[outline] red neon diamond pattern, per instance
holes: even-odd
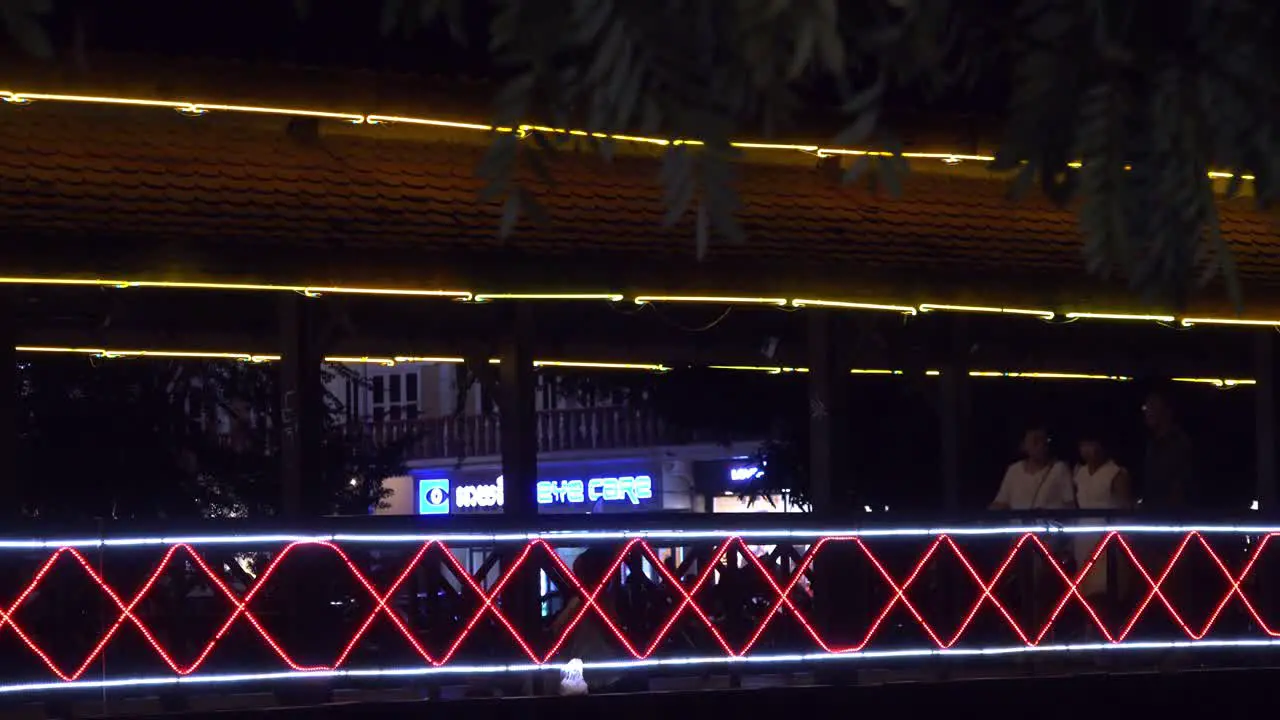
[[[1205,638],[1234,599],[1268,638],[1280,638],[1243,589],[1276,533],[1259,537],[1243,567],[1235,574],[1199,532],[1185,534],[1165,563],[1155,572],[1143,564],[1126,537],[1112,531],[1104,536],[1090,559],[1073,577],[1056,562],[1049,562],[1064,589],[1041,627],[1024,628],[994,592],[1021,552],[1039,554],[1052,561],[1054,555],[1040,538],[1030,533],[1018,536],[991,576],[985,578],[952,536],[936,536],[904,577],[896,578],[861,536],[828,536],[815,541],[790,577],[782,579],[737,536],[722,540],[691,584],[685,585],[662,561],[652,545],[634,538],[620,548],[603,580],[592,588],[585,587],[547,541],[539,539],[525,544],[488,591],[442,542],[432,541],[420,545],[391,583],[380,591],[338,544],[325,541],[293,543],[283,546],[243,596],[238,595],[190,544],[170,545],[153,571],[128,600],[108,583],[80,551],[69,546],[53,551],[10,605],[0,607],[0,633],[12,632],[54,676],[68,682],[81,678],[125,626],[133,625],[165,664],[179,677],[197,672],[237,622],[247,624],[287,669],[298,671],[332,670],[344,667],[373,624],[384,617],[427,666],[449,665],[480,623],[490,616],[512,639],[531,664],[551,663],[589,612],[599,618],[633,659],[650,658],[682,618],[691,617],[703,626],[725,656],[747,656],[778,616],[791,615],[815,645],[825,653],[855,653],[869,648],[895,609],[903,609],[939,649],[951,648],[961,641],[984,606],[990,606],[1024,645],[1041,645],[1070,603],[1077,603],[1108,642],[1123,643],[1152,607],[1160,607],[1191,641]],[[316,547],[335,554],[373,603],[371,610],[328,665],[302,665],[260,622],[250,605],[279,569],[300,547]],[[118,614],[79,665],[59,666],[15,618],[58,562],[74,562],[101,590]],[[873,618],[864,635],[852,644],[832,644],[792,598],[819,553],[834,543],[853,545],[869,562],[891,596]],[[226,600],[230,611],[225,620],[196,656],[185,663],[172,655],[135,611],[168,567],[182,556],[189,558]],[[479,603],[444,651],[434,656],[391,604],[397,592],[428,555],[437,555]],[[503,610],[501,596],[517,572],[537,553],[546,557],[550,567],[580,599],[576,611],[544,652],[539,654]],[[770,607],[742,645],[734,647],[696,599],[731,550],[739,549],[773,594]],[[626,558],[637,551],[650,562],[674,597],[650,643],[638,645],[597,601]],[[1092,566],[1113,544],[1132,565],[1145,588],[1138,606],[1119,628],[1109,628],[1077,588]],[[972,581],[977,596],[954,631],[948,634],[933,626],[911,600],[911,592],[927,565],[952,556]],[[1190,626],[1164,589],[1169,576],[1189,548],[1199,546],[1225,578],[1227,589],[1201,627]]]

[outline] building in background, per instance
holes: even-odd
[[[745,438],[727,445],[672,433],[653,410],[604,399],[587,400],[563,395],[542,375],[537,395],[538,505],[543,514],[693,512],[798,512],[800,508],[781,495],[749,501],[739,498],[744,488],[762,472],[753,458],[760,446],[760,438]],[[378,514],[405,515],[463,515],[501,513],[504,502],[499,421],[478,383],[459,396],[460,366],[446,363],[424,363],[383,366],[368,363],[350,366],[330,381],[329,391],[345,404],[348,422],[356,424],[376,443],[406,442],[406,475],[387,479],[384,486],[392,492]]]

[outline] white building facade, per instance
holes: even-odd
[[[606,398],[570,398],[556,388],[554,377],[539,375],[536,428],[539,448],[538,499],[540,513],[780,512],[799,511],[782,496],[748,503],[737,498],[741,487],[760,473],[754,459],[761,442],[749,439],[731,444],[704,442],[672,432],[651,410]],[[412,515],[464,515],[502,512],[504,493],[501,472],[500,428],[494,404],[478,383],[459,393],[459,383],[466,383],[462,366],[438,362],[384,366],[368,363],[348,365],[330,381],[329,391],[345,406],[348,423],[359,423],[375,442],[404,442],[408,474],[386,480],[384,486],[392,492],[379,514]]]

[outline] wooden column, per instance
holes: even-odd
[[[942,317],[947,323],[948,338],[947,361],[941,369],[940,386],[940,416],[943,493],[943,508],[948,512],[959,511],[961,490],[965,479],[964,464],[965,429],[967,422],[967,396],[969,380],[969,348],[967,324],[963,316]]]
[[[856,492],[851,449],[852,439],[849,418],[850,364],[845,326],[839,314],[825,310],[809,310],[808,314],[809,370],[810,496],[815,515],[830,517],[840,515],[850,521],[850,507]],[[860,594],[853,590],[870,581],[853,545],[833,542],[825,548],[812,564],[813,619],[822,633],[831,636],[845,636],[855,618],[861,618]],[[857,683],[858,670],[847,667],[823,669],[818,676],[818,683],[833,685]]]
[[[532,347],[534,320],[531,305],[517,301],[509,307],[501,342],[498,397],[505,516],[517,520],[520,528],[530,528],[536,525],[538,513],[536,497],[538,441],[536,421],[536,389]],[[517,627],[527,634],[536,633],[541,626],[539,569],[544,569],[545,558],[538,556],[523,565],[519,574],[504,593],[509,614]],[[543,695],[543,678],[535,676],[527,680],[521,693]],[[504,568],[514,563],[516,548],[512,546],[502,553],[501,564]]]
[[[1255,388],[1256,452],[1256,482],[1255,497],[1258,501],[1260,509],[1269,513],[1275,513],[1277,500],[1276,403],[1275,364],[1275,332],[1269,328],[1255,332],[1254,372],[1257,384]]]
[[[847,510],[854,493],[854,478],[850,461],[850,425],[848,416],[849,372],[843,347],[847,345],[847,339],[842,337],[838,317],[830,311],[812,309],[809,314],[809,413],[810,435],[810,497],[815,515],[831,515]]]
[[[509,517],[533,521],[537,515],[536,491],[538,442],[536,424],[536,392],[532,350],[533,324],[532,309],[527,303],[515,303],[509,310],[500,356],[499,401],[504,500],[504,513]]]
[[[319,337],[320,300],[295,293],[283,295],[279,308],[280,350],[281,357],[279,374],[281,429],[281,510],[285,518],[292,520],[314,518],[328,512],[326,490],[321,475],[322,434],[325,412],[321,371],[324,357]],[[315,600],[326,596],[328,579],[321,573],[305,572],[294,575],[291,583],[283,589],[289,611],[285,629],[287,644],[303,657],[319,657],[325,634],[320,631],[326,619]],[[287,683],[275,690],[278,704],[292,706],[323,704],[332,700],[331,688],[325,684]],[[299,556],[298,561],[305,562],[306,554]]]
[[[17,321],[15,299],[10,292],[0,293],[0,517],[13,517],[21,514],[21,480],[18,476],[18,413],[19,409],[17,359],[15,350]]]
[[[281,359],[279,380],[281,395],[281,509],[285,516],[296,518],[325,513],[325,499],[319,476],[324,406],[321,373],[323,354],[319,347],[317,328],[318,300],[291,293],[282,298],[280,308]]]

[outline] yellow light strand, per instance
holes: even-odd
[[[36,276],[0,276],[0,285],[16,285],[113,288],[120,289],[159,289],[252,292],[292,292],[314,297],[326,295],[363,295],[397,297],[438,298],[480,302],[503,300],[524,301],[591,301],[622,302],[626,297],[621,293],[475,293],[459,290],[386,287],[335,286],[191,281],[160,281],[119,278],[40,277]],[[1037,317],[1048,320],[1057,317],[1053,310],[925,303],[916,307],[907,305],[798,298],[790,300],[774,297],[724,296],[672,296],[640,295],[632,300],[638,305],[661,303],[694,303],[736,305],[764,305],[781,307],[842,309],[893,312],[908,315],[935,312],[959,312]],[[1179,322],[1184,327],[1211,325],[1246,327],[1280,327],[1280,320],[1207,317],[1187,317],[1180,320],[1171,315],[1073,311],[1063,315],[1067,319],[1090,319],[1120,321],[1146,321],[1170,324]]]
[[[597,301],[620,302],[625,298],[622,294],[610,293],[479,293],[474,295],[472,300],[479,303],[502,300],[561,301]]]
[[[1190,317],[1182,319],[1181,324],[1185,327],[1191,327],[1197,325],[1247,326],[1248,327],[1280,327],[1280,320],[1252,319],[1228,318],[1196,317]]]
[[[1176,319],[1174,316],[1162,315],[1126,314],[1116,313],[1071,312],[1064,315],[1068,319],[1092,319],[1126,321],[1145,321],[1165,323],[1173,323]]]
[[[1257,384],[1257,380],[1251,379],[1211,378],[1185,377],[1171,378],[1172,381],[1177,382],[1201,384],[1206,384],[1225,389],[1242,386],[1252,386]]]
[[[593,138],[660,146],[683,145],[701,145],[702,141],[687,139],[673,139],[598,132],[524,124],[513,128],[482,123],[422,117],[360,113],[336,112],[312,109],[198,102],[179,100],[11,91],[0,91],[0,100],[17,105],[25,105],[35,101],[142,107],[168,109],[195,116],[213,112],[260,114],[329,119],[358,124],[381,125],[405,124],[484,132],[513,133],[523,137],[532,132]],[[896,154],[880,150],[826,147],[816,144],[775,143],[752,141],[734,141],[729,144],[738,149],[808,153],[821,157],[840,156],[892,157]],[[910,159],[937,160],[949,165],[965,161],[992,162],[995,156],[968,153],[928,152],[902,152],[897,155]],[[1207,176],[1214,179],[1232,178],[1233,173],[1210,171]],[[1255,181],[1254,175],[1240,175],[1243,180]],[[1081,163],[1072,161],[1069,166],[1079,168]]]
[[[798,367],[766,366],[736,365],[709,365],[709,369],[717,370],[759,372],[769,374],[802,373],[810,372],[808,368]]]
[[[970,371],[968,376],[979,378],[1016,378],[1054,380],[1088,380],[1126,382],[1133,379],[1127,376],[1096,374],[1053,372],[984,371]]]
[[[536,367],[550,367],[617,370],[635,370],[655,372],[667,372],[672,368],[659,364],[575,361],[547,360],[535,360],[532,364]]]
[[[1047,310],[1016,308],[958,305],[932,304],[925,303],[919,306],[919,311],[923,313],[932,312],[950,312],[988,314],[1002,314],[1032,316],[1039,317],[1046,320],[1052,320],[1055,316],[1055,312]]]
[[[689,296],[639,296],[634,299],[635,304],[640,305],[660,303],[702,303],[735,305],[740,304],[786,306],[788,301],[784,298],[756,297]]]
[[[821,308],[882,311],[894,312],[909,315],[917,315],[917,308],[910,306],[870,303],[835,301],[811,299],[793,299],[789,302],[793,307],[800,308],[812,307]]]
[[[0,276],[0,285],[31,285],[109,287],[122,289],[137,288],[194,290],[237,291],[292,292],[313,296],[328,294],[345,294],[448,298],[470,300],[473,294],[467,291],[405,288],[285,285],[272,284],[136,280],[97,278],[67,278]]]

